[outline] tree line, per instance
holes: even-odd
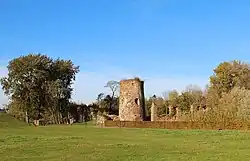
[[[81,69],[70,60],[54,59],[46,55],[38,54],[28,54],[14,59],[9,62],[7,67],[8,71],[8,75],[0,80],[4,93],[8,96],[10,101],[7,106],[9,113],[21,119],[32,121],[42,119],[54,124],[58,124],[63,123],[65,119],[74,118],[76,122],[79,122],[92,120],[100,114],[118,115],[119,101],[119,82],[115,81],[111,81],[107,82],[105,87],[110,88],[110,94],[100,93],[97,97],[96,101],[89,105],[73,103],[71,98],[73,89],[72,86],[76,75]],[[159,118],[169,115],[169,106],[176,107],[181,110],[184,119],[201,119],[205,120],[212,119],[250,119],[250,64],[245,62],[235,60],[228,62],[222,62],[213,70],[214,72],[209,81],[205,91],[195,85],[188,85],[184,91],[180,92],[174,90],[163,92],[162,96],[153,96],[145,99],[145,105],[150,116],[150,108],[153,101],[156,105]],[[190,115],[191,108],[197,109],[204,108],[209,109],[206,114],[197,112],[197,115]]]
[[[147,108],[150,109],[153,100],[158,108],[158,115],[159,117],[168,115],[168,106],[177,107],[180,109],[182,115],[182,119],[187,120],[210,121],[237,121],[241,121],[250,120],[250,67],[249,63],[244,62],[236,60],[232,61],[220,63],[213,71],[214,71],[212,76],[210,76],[209,81],[204,91],[199,87],[195,85],[188,85],[183,92],[179,92],[175,90],[164,92],[162,97],[151,97],[146,100]],[[194,112],[195,113],[190,113],[192,107]],[[207,111],[204,114],[204,109]]]

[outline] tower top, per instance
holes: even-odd
[[[124,79],[119,82],[127,82],[132,81],[145,82],[138,77],[134,77],[136,78]]]

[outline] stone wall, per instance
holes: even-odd
[[[145,118],[145,113],[144,86],[144,82],[137,78],[133,79],[124,80],[120,81],[120,87],[119,106],[119,117],[121,121],[143,121]]]

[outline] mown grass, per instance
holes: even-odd
[[[28,161],[57,161],[61,160],[68,161],[136,161],[141,161],[182,160],[219,160],[223,161],[230,160],[250,160],[250,133],[241,131],[210,131],[188,130],[145,129],[130,129],[108,128],[98,128],[90,125],[78,124],[72,126],[64,125],[54,125],[43,127],[26,126],[21,123],[19,127],[15,126],[4,126],[0,127],[0,160],[9,161],[13,160]],[[11,125],[16,121],[11,120]]]

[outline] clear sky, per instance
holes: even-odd
[[[145,90],[146,96],[154,94],[161,95],[164,91],[173,89],[182,90],[189,84],[196,84],[204,88],[212,71],[220,62],[236,59],[250,62],[250,0],[244,0],[121,0],[0,0],[0,76],[6,75],[6,65],[12,58],[32,52],[40,52],[56,58],[72,59],[75,64],[80,66],[81,71],[77,76],[73,98],[77,101],[89,103],[95,99],[98,93],[105,91],[104,86],[108,80],[118,80],[131,77],[138,76],[145,80]],[[0,101],[4,102],[4,97],[0,90]]]

